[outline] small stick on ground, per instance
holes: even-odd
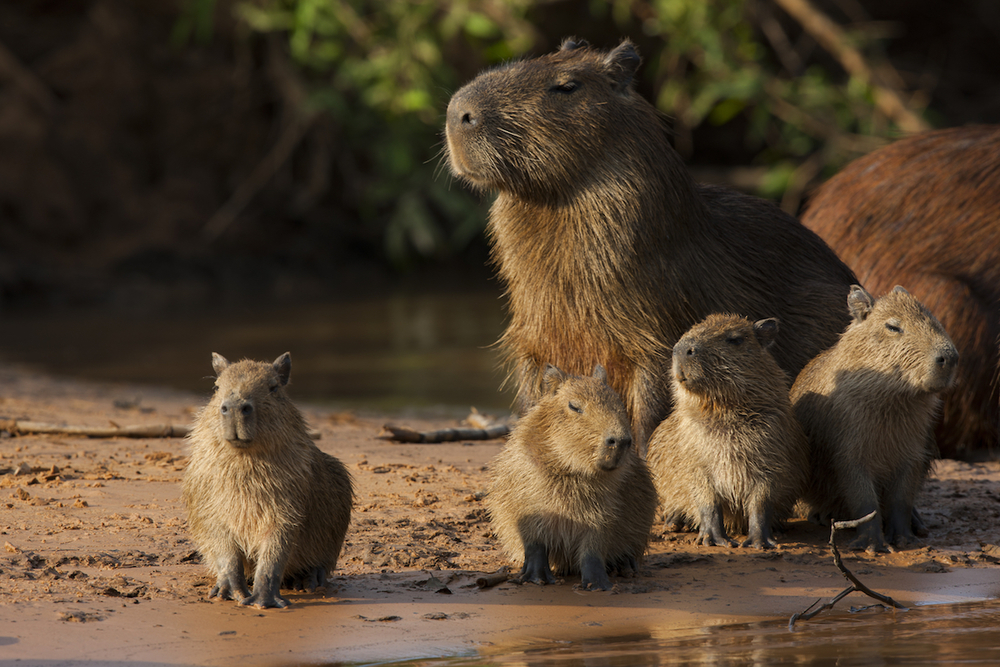
[[[187,436],[190,427],[183,425],[160,424],[120,426],[116,424],[105,427],[62,425],[40,422],[0,418],[0,430],[16,435],[46,434],[57,435],[82,436],[94,438],[114,438],[118,437],[141,438],[181,438]],[[312,430],[308,432],[311,439],[320,439],[319,431]]]
[[[861,592],[882,603],[904,611],[909,610],[891,598],[871,590],[849,571],[843,563],[835,542],[836,531],[851,528],[855,528],[875,518],[877,512],[873,512],[857,520],[833,522],[831,524],[830,545],[835,565],[852,585],[818,608],[812,609],[820,601],[818,600],[812,604],[803,611],[792,615],[789,621],[788,627],[790,631],[794,631],[795,623],[799,620],[809,620],[825,610],[832,609],[834,605],[847,595],[854,592]]]
[[[443,429],[426,432],[421,432],[407,427],[403,427],[386,424],[377,437],[383,439],[399,442],[418,443],[433,443],[450,442],[462,440],[488,440],[506,437],[510,431],[510,426],[506,424],[495,425],[487,428],[472,428],[468,427]]]

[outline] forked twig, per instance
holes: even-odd
[[[830,544],[834,563],[845,577],[852,585],[837,595],[828,602],[815,609],[812,608],[820,601],[818,599],[803,611],[792,615],[789,621],[788,627],[790,631],[794,631],[795,623],[799,620],[809,620],[825,610],[832,609],[835,604],[852,592],[861,592],[885,604],[904,611],[909,610],[888,596],[873,591],[860,581],[843,563],[835,541],[836,531],[851,528],[855,528],[874,519],[876,515],[875,510],[864,517],[849,521],[831,522]]]

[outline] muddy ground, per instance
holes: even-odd
[[[318,446],[341,459],[353,473],[358,495],[340,565],[325,592],[287,595],[293,604],[286,610],[258,610],[206,598],[212,583],[187,533],[179,492],[187,451],[183,438],[115,439],[0,433],[0,661],[20,659],[29,664],[232,664],[291,664],[387,660],[455,654],[489,654],[520,642],[625,631],[699,627],[761,619],[781,619],[845,588],[845,580],[831,563],[827,531],[802,521],[792,522],[776,552],[695,546],[692,534],[671,533],[657,523],[648,555],[637,577],[617,580],[612,592],[584,592],[573,579],[548,587],[507,583],[481,590],[475,580],[507,565],[495,542],[482,504],[489,462],[503,442],[401,445],[376,438],[385,418],[302,406],[312,426],[322,433]],[[918,504],[932,532],[921,546],[891,554],[848,553],[844,562],[868,585],[909,605],[996,598],[1000,582],[1000,462],[938,461]],[[186,424],[205,397],[149,387],[87,383],[50,377],[10,366],[0,368],[0,418],[83,425]],[[829,613],[835,616],[871,601],[855,592]],[[408,424],[422,429],[447,425],[410,419]]]

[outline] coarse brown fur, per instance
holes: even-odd
[[[479,190],[498,191],[488,226],[494,261],[507,288],[511,320],[501,342],[518,383],[521,411],[540,399],[545,363],[584,375],[597,363],[606,366],[613,387],[623,396],[640,446],[670,409],[668,378],[672,345],[686,330],[712,312],[734,312],[756,319],[777,315],[786,334],[773,351],[778,364],[792,376],[821,350],[833,344],[848,320],[841,307],[854,277],[821,239],[769,202],[718,187],[696,184],[668,140],[668,130],[656,109],[633,90],[632,81],[641,58],[628,40],[609,52],[567,40],[558,52],[486,71],[456,93],[447,107],[447,158],[453,173]]]
[[[230,364],[222,355],[212,354],[217,375],[215,395],[197,416],[189,437],[191,453],[183,484],[183,499],[187,508],[189,528],[203,560],[218,581],[209,595],[262,607],[285,607],[289,602],[278,592],[283,583],[298,589],[315,590],[335,568],[350,520],[353,492],[350,474],[338,459],[319,450],[308,437],[304,419],[285,393],[292,363],[287,352],[272,363],[245,360]],[[253,594],[248,590],[247,577],[253,578]]]
[[[875,294],[889,291],[896,283],[902,284],[937,316],[962,354],[954,388],[943,395],[942,414],[935,433],[943,456],[952,457],[998,448],[1000,438],[1000,255],[1000,126],[972,126],[928,132],[908,137],[853,162],[819,189],[811,198],[802,222],[822,236],[856,273],[862,285]]]
[[[635,570],[646,549],[655,512],[656,494],[649,472],[632,445],[628,416],[620,397],[607,384],[605,370],[598,365],[592,377],[569,376],[550,366],[544,376],[546,390],[538,403],[519,420],[502,452],[491,462],[489,493],[486,500],[494,532],[511,560],[524,562],[519,579],[543,584],[555,582],[549,564],[561,575],[580,572],[583,586],[596,589],[610,589],[609,571]]]
[[[747,318],[714,313],[691,329],[674,345],[672,383],[675,410],[654,432],[649,443],[648,460],[666,518],[699,529],[698,542],[705,545],[735,545],[725,530],[747,533],[743,546],[773,548],[772,525],[789,517],[806,481],[808,470],[808,447],[805,435],[793,415],[788,396],[789,379],[767,350],[775,343],[778,324],[773,318],[751,323]]]
[[[932,427],[940,404],[939,394],[953,382],[959,354],[936,317],[900,286],[876,301],[865,289],[854,285],[848,303],[853,320],[835,346],[817,356],[797,377],[790,394],[797,417],[810,441],[812,450],[812,475],[804,497],[812,512],[832,520],[858,519],[877,509],[878,517],[861,527],[853,547],[885,551],[884,541],[903,547],[918,533],[927,534],[913,506],[936,452]]]

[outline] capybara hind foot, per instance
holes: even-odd
[[[524,564],[516,580],[520,583],[535,583],[541,585],[552,584],[556,582],[548,563],[548,553],[544,545],[538,544],[530,544],[525,546]]]
[[[581,564],[581,583],[584,588],[590,590],[609,590],[612,586],[607,574],[606,567],[603,561],[596,554],[588,554],[584,558]]]
[[[255,583],[253,594],[240,600],[240,604],[246,606],[254,606],[262,609],[273,608],[287,608],[291,602],[279,594],[278,585],[268,585],[263,582],[260,584]]]
[[[328,573],[325,567],[321,566],[317,566],[314,568],[298,572],[291,576],[285,578],[285,587],[293,590],[302,591],[315,592],[317,588],[325,587]]]
[[[913,534],[918,537],[923,538],[929,536],[929,530],[923,521],[922,518],[916,508],[913,508],[911,514],[911,526]]]

